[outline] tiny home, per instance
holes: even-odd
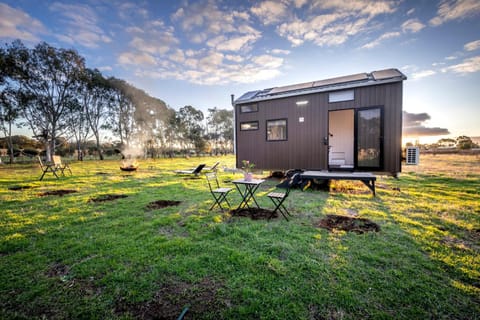
[[[235,119],[235,141],[236,165],[240,168],[244,159],[253,162],[258,169],[274,171],[283,171],[291,169],[320,170],[370,171],[395,175],[401,171],[402,104],[403,84],[407,77],[395,68],[316,81],[247,92],[233,102]]]

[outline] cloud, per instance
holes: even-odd
[[[57,14],[62,18],[61,20],[66,27],[60,31],[57,31],[57,38],[62,41],[72,44],[77,44],[90,48],[94,48],[98,47],[103,43],[109,43],[113,40],[98,26],[99,19],[95,11],[87,5],[75,4],[66,4],[55,2],[48,8]]]
[[[0,3],[0,38],[7,39],[18,39],[31,42],[36,42],[41,41],[37,35],[47,33],[47,30],[43,24],[38,20],[33,18],[23,11],[14,8],[4,3]]]
[[[361,48],[366,49],[370,49],[378,46],[384,41],[388,39],[399,37],[403,34],[410,33],[416,33],[423,29],[426,26],[417,19],[410,19],[406,21],[401,25],[402,32],[394,31],[385,33],[376,39],[362,46]]]
[[[259,18],[265,25],[269,25],[280,21],[284,19],[289,12],[288,9],[287,4],[280,1],[273,1],[269,0],[267,1],[263,1],[259,3],[255,6],[251,8],[251,12]]]
[[[278,49],[272,49],[271,52],[272,54],[276,54],[280,55],[280,54],[284,55],[288,55],[292,52],[290,50]]]
[[[469,58],[465,59],[462,63],[450,66],[443,69],[442,68],[442,72],[451,72],[464,74],[469,73],[479,72],[480,70],[480,56],[476,56]]]
[[[415,80],[421,79],[424,78],[435,75],[437,72],[433,70],[422,70],[424,71],[414,72],[412,75],[412,79]]]
[[[435,136],[446,135],[450,134],[449,130],[445,128],[435,127],[426,127],[424,123],[431,119],[430,115],[426,113],[410,113],[403,110],[403,135],[412,137],[429,136]]]
[[[375,47],[377,46],[383,41],[387,39],[395,38],[400,36],[402,34],[399,32],[390,32],[382,35],[380,37],[373,41],[362,46],[362,48],[366,49],[370,49]]]
[[[123,65],[145,66],[152,66],[156,65],[156,61],[154,57],[153,56],[146,53],[145,53],[123,52],[125,53],[120,54],[118,58],[118,62]]]
[[[128,49],[119,55],[117,61],[126,68],[135,68],[134,73],[140,77],[155,79],[176,79],[204,85],[215,85],[231,83],[248,83],[272,78],[279,75],[284,62],[282,55],[289,54],[288,50],[266,50],[253,54],[252,48],[261,36],[260,32],[253,27],[250,10],[238,11],[220,8],[217,1],[211,0],[203,1],[184,1],[179,9],[174,12],[170,17],[172,25],[168,26],[166,22],[143,19],[137,20],[135,25],[130,24],[124,28],[126,34],[131,37]],[[302,5],[300,0],[296,5]]]
[[[407,32],[415,33],[420,31],[421,30],[426,26],[417,19],[409,19],[402,24],[402,31],[406,33]]]
[[[300,46],[306,42],[310,42],[320,46],[337,46],[343,44],[351,37],[371,27],[374,18],[380,15],[394,13],[397,9],[398,2],[385,0],[383,1],[376,1],[360,0],[356,1],[318,0],[311,3],[307,10],[301,7],[297,7],[291,2],[284,1],[283,4],[288,4],[288,10],[289,14],[284,14],[284,22],[277,26],[276,30],[279,35],[287,39],[294,46]]]
[[[430,25],[434,26],[438,26],[446,22],[454,20],[460,20],[476,16],[476,15],[480,14],[480,1],[476,0],[442,0],[438,8],[437,16],[430,20]]]
[[[474,51],[480,48],[480,40],[476,40],[468,43],[464,45],[464,49],[467,51]]]
[[[217,50],[224,50],[229,51],[232,47],[239,46],[241,42],[247,39],[249,44],[253,43],[260,37],[261,33],[251,26],[250,17],[247,12],[234,11],[219,8],[215,0],[211,0],[202,1],[184,2],[183,6],[176,11],[171,17],[172,21],[178,24],[188,39],[195,44],[211,43],[218,43],[213,39],[221,37],[229,42],[217,48]],[[240,47],[245,48],[244,41]]]

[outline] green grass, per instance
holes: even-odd
[[[480,161],[473,156],[422,156],[420,166],[405,167],[399,179],[381,176],[377,182],[377,197],[373,198],[368,189],[359,182],[332,182],[332,191],[293,190],[286,202],[293,217],[289,222],[280,217],[269,221],[233,217],[219,210],[208,211],[213,199],[208,191],[205,179],[187,179],[173,174],[172,170],[194,167],[200,162],[211,164],[221,160],[221,166],[233,167],[234,157],[228,156],[207,158],[140,160],[140,170],[132,174],[119,171],[119,161],[89,161],[71,163],[73,175],[56,179],[49,175],[41,182],[39,167],[24,165],[0,166],[0,318],[4,319],[176,319],[187,306],[186,319],[441,319],[480,319]],[[341,231],[328,231],[318,227],[319,221],[328,214],[357,215],[380,224],[381,232],[360,234]],[[278,180],[268,180],[257,193],[260,206],[272,209],[273,205],[265,195],[276,186]],[[179,200],[180,205],[147,211],[147,204],[158,200]],[[95,202],[90,200],[111,194],[129,196],[115,201]],[[63,196],[38,196],[44,192],[61,189],[77,191]],[[239,175],[220,171],[220,180],[225,185]],[[236,205],[241,200],[235,191],[229,198]],[[7,189],[15,186],[32,187],[15,191]]]

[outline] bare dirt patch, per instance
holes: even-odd
[[[16,186],[12,186],[8,188],[8,190],[17,191],[29,189],[33,188],[37,188],[33,186],[23,185],[25,186],[19,185]]]
[[[49,277],[59,277],[66,276],[70,271],[70,267],[62,263],[57,263],[59,262],[52,264],[47,271],[46,274]]]
[[[328,215],[323,219],[319,221],[318,227],[324,228],[331,231],[335,229],[341,230],[349,232],[355,232],[360,234],[373,231],[376,232],[380,231],[380,226],[368,219],[362,218],[355,218],[346,216],[334,215]]]
[[[150,203],[146,206],[146,210],[154,210],[172,206],[177,206],[182,203],[180,202],[182,201],[168,200],[158,200]]]
[[[90,201],[93,202],[101,202],[112,201],[114,200],[128,197],[127,195],[121,194],[105,194],[107,195],[103,195],[96,198],[91,198]]]
[[[48,196],[52,195],[59,196],[63,196],[67,194],[75,193],[77,192],[76,190],[60,189],[61,190],[57,190],[47,191],[39,194],[39,196]]]
[[[126,302],[122,297],[116,302],[115,313],[119,315],[129,315],[136,319],[179,319],[179,316],[183,314],[183,319],[198,319],[203,318],[207,315],[211,318],[221,318],[221,311],[230,305],[229,301],[222,298],[218,293],[223,285],[208,278],[204,278],[198,283],[189,283],[181,281],[177,281],[163,284],[150,301],[139,303]]]
[[[267,220],[269,219],[278,217],[278,213],[276,211],[276,213],[272,215],[272,211],[267,209],[257,208],[245,208],[241,209],[235,209],[230,211],[230,214],[235,217],[248,217],[252,219],[253,220],[260,220],[262,219]]]

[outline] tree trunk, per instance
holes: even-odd
[[[11,127],[12,123],[10,121],[9,124],[9,128],[8,137],[7,141],[9,150],[10,150],[9,155],[10,153],[9,162],[11,164],[15,163],[14,162],[13,146],[12,133]]]
[[[100,160],[104,160],[104,158],[100,143],[99,136],[100,135],[96,134],[96,139],[97,149]]]

